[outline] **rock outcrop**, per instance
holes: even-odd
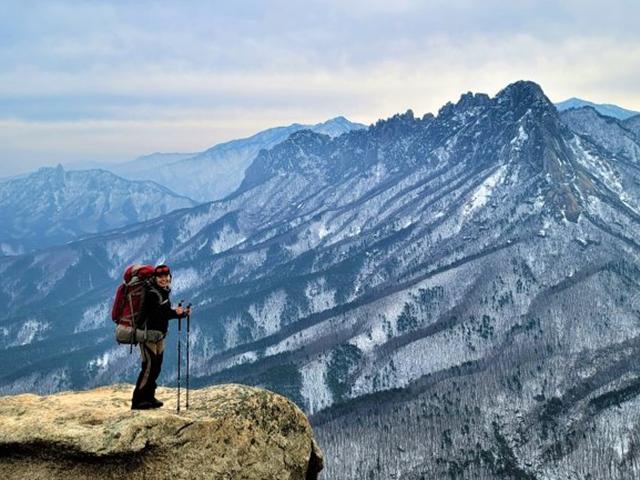
[[[303,412],[286,398],[263,389],[231,384],[190,391],[190,409],[176,413],[176,393],[174,389],[159,388],[156,396],[165,401],[164,407],[156,410],[130,411],[130,398],[133,387],[129,385],[118,385],[77,392],[65,392],[49,396],[40,396],[28,394],[0,398],[0,478],[7,479],[186,479],[255,480],[284,479],[297,480],[316,479],[323,465],[322,453],[315,442],[309,422]]]

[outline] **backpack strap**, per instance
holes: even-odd
[[[166,302],[166,301],[163,302],[162,294],[160,292],[155,286],[151,285],[150,284],[149,291],[154,293],[158,298],[158,302],[160,305]]]
[[[130,354],[132,354],[133,345],[136,338],[136,328],[134,320],[133,305],[131,295],[127,294],[127,298],[129,299],[130,308],[131,312],[131,321],[132,333],[130,347]]]

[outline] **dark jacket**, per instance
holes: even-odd
[[[159,286],[152,280],[146,288],[144,300],[141,311],[141,317],[146,323],[147,330],[158,330],[166,334],[168,327],[168,320],[180,317],[172,307],[169,298],[170,289],[166,289]]]

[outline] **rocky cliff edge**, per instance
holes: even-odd
[[[166,403],[163,408],[154,410],[130,411],[131,385],[118,385],[77,392],[64,392],[48,396],[26,394],[0,398],[0,477],[4,479],[142,479],[299,480],[316,479],[323,465],[322,452],[315,442],[309,422],[303,412],[286,398],[263,389],[231,384],[190,391],[189,409],[176,414],[176,390],[159,387],[155,395]]]

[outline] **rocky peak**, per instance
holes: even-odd
[[[475,94],[470,91],[462,95],[456,105],[459,108],[469,108],[477,106],[485,106],[490,103],[490,99],[488,95],[483,93],[477,93]]]
[[[482,93],[475,93],[469,92],[462,94],[459,100],[455,104],[451,102],[446,103],[443,107],[441,107],[438,113],[438,117],[448,117],[467,111],[476,107],[481,107],[488,106],[491,101],[490,97],[486,94]]]
[[[226,478],[253,480],[285,479],[296,480],[316,479],[323,465],[322,453],[316,444],[307,418],[297,406],[285,398],[263,389],[231,384],[190,391],[190,409],[176,413],[175,389],[160,388],[157,393],[165,402],[165,406],[159,410],[133,411],[129,409],[132,385],[109,386],[81,392],[65,392],[45,397],[28,394],[0,398],[0,477],[6,479],[43,478],[54,479],[104,479],[116,477],[134,479],[152,478],[157,479]]]
[[[414,132],[422,127],[423,121],[415,117],[413,110],[409,109],[403,113],[398,113],[387,119],[380,119],[371,127],[369,131],[373,137],[382,142],[392,141],[396,141],[400,138]]]
[[[244,179],[238,191],[243,191],[263,182],[279,172],[302,172],[314,164],[316,159],[324,154],[327,146],[331,141],[331,136],[317,133],[309,129],[304,129],[291,134],[287,140],[277,145],[270,150],[261,150],[250,166],[246,170]]]
[[[57,175],[61,174],[65,172],[64,168],[62,164],[59,164],[54,167],[52,166],[43,166],[39,168],[36,172],[37,174],[44,175]]]
[[[60,187],[64,185],[65,180],[66,176],[66,172],[61,164],[59,164],[55,167],[45,166],[46,167],[41,167],[27,178],[31,177],[34,181],[39,183],[43,182],[58,186]]]
[[[352,122],[343,116],[338,116],[313,126],[313,131],[320,133],[329,135],[332,137],[337,137],[344,133],[355,130],[366,128],[366,126],[361,124]]]
[[[303,145],[308,148],[312,150],[319,148],[323,148],[332,138],[328,135],[324,134],[315,132],[310,129],[303,129],[298,131],[291,134],[289,138],[294,143]],[[275,149],[276,149],[280,146],[276,146]]]
[[[516,119],[525,114],[527,110],[534,110],[553,113],[557,115],[556,109],[552,103],[544,93],[542,89],[536,82],[521,80],[507,86],[499,92],[494,99],[497,104],[512,112]]]
[[[408,124],[412,123],[415,119],[414,113],[412,109],[407,109],[406,113],[398,113],[387,119],[381,120],[383,119],[377,121],[376,126],[380,126],[392,124]]]

